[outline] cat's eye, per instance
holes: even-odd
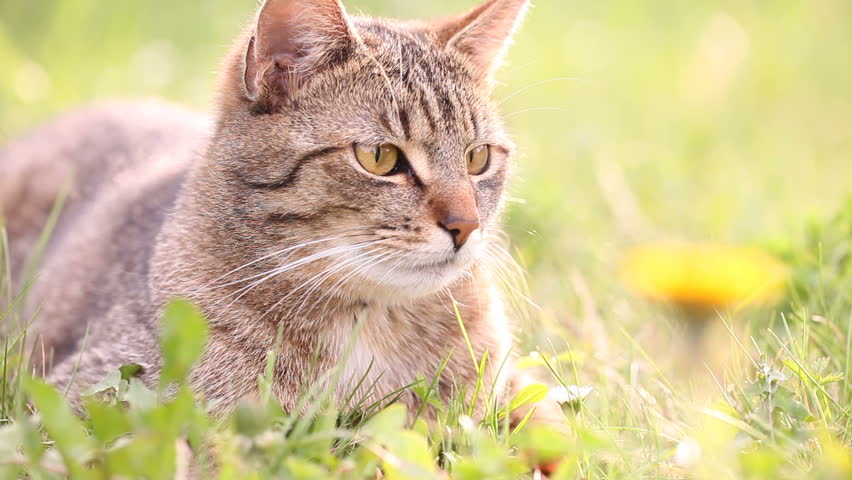
[[[490,156],[490,145],[480,145],[469,150],[467,154],[467,170],[470,175],[480,175],[486,170],[489,164]]]
[[[380,176],[388,175],[394,172],[400,160],[401,154],[399,148],[391,144],[386,144],[375,146],[356,143],[354,146],[355,155],[360,164],[370,173]]]

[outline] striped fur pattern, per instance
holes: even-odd
[[[224,63],[217,112],[209,134],[190,126],[198,122],[164,111],[154,130],[162,161],[152,162],[150,148],[129,148],[125,170],[135,174],[91,193],[86,187],[94,177],[74,176],[68,210],[84,212],[61,220],[36,294],[48,309],[39,322],[40,347],[52,361],[49,379],[65,387],[79,362],[71,391],[75,393],[125,362],[143,365],[143,380],[155,384],[159,369],[156,338],[158,311],[175,296],[191,298],[206,312],[211,324],[211,341],[191,378],[216,413],[230,410],[240,398],[257,396],[257,380],[281,331],[273,391],[285,408],[294,410],[301,390],[343,360],[347,343],[351,345],[337,393],[342,400],[364,375],[360,394],[375,401],[422,376],[431,377],[445,358],[450,358],[438,388],[444,396],[459,388],[471,390],[477,377],[452,305],[456,302],[477,356],[487,351],[495,367],[511,353],[511,332],[488,260],[496,255],[499,218],[514,148],[491,96],[492,75],[527,7],[527,0],[490,0],[462,16],[431,22],[402,22],[348,16],[338,0],[266,0],[253,24],[236,40]],[[123,123],[128,145],[145,141],[130,137],[148,117],[134,114],[135,109],[168,108],[124,105],[85,111],[21,142],[15,147],[16,170],[25,171],[26,154],[49,133],[58,144],[73,144],[76,138],[60,129],[97,131],[104,121]],[[403,153],[406,166],[395,175],[375,176],[360,166],[352,150],[354,144],[394,144]],[[461,247],[441,218],[456,215],[474,216],[477,226]],[[466,152],[478,145],[490,145],[489,167],[479,175],[468,173]],[[523,386],[524,381],[508,368],[492,381],[498,395]],[[85,162],[82,152],[60,159],[72,171]],[[113,278],[109,298],[99,295],[98,278]],[[418,399],[408,392],[400,400],[414,410]],[[107,140],[95,139],[89,148],[97,151]],[[121,220],[135,212],[130,231]],[[15,200],[3,200],[5,212]]]

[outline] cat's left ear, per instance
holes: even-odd
[[[439,22],[434,30],[439,40],[450,48],[454,48],[468,58],[474,70],[483,77],[490,77],[499,64],[507,49],[530,4],[529,0],[489,0],[461,16]]]

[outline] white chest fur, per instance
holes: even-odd
[[[348,319],[351,328],[338,328],[329,338],[333,350],[338,352],[340,375],[337,390],[339,400],[352,397],[354,403],[362,399],[369,403],[381,399],[414,382],[420,377],[431,379],[443,360],[439,345],[418,345],[416,334],[407,330],[412,327],[404,322],[392,322],[386,308],[368,307],[358,313],[356,322]],[[433,343],[429,338],[421,338],[422,342]]]

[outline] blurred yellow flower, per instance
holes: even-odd
[[[684,307],[703,309],[737,306],[768,300],[778,293],[787,279],[787,267],[776,258],[760,250],[719,245],[687,244],[659,244],[636,247],[627,253],[622,268],[622,275],[626,284],[637,293],[654,300],[674,303]]]

